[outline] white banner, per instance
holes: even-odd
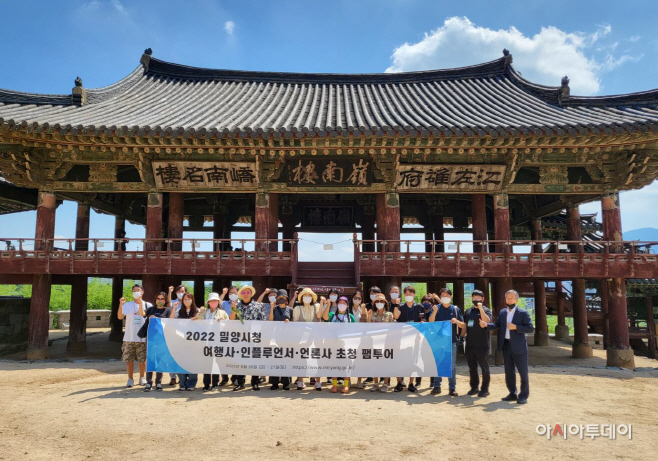
[[[147,348],[147,371],[195,374],[218,374],[305,377],[440,376],[451,377],[452,331],[450,322],[414,323],[324,323],[249,321],[231,321],[163,319],[153,318],[149,322]]]

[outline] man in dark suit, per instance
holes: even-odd
[[[525,335],[533,333],[534,329],[530,315],[524,310],[517,306],[519,295],[515,290],[510,290],[505,293],[506,309],[501,310],[494,323],[486,323],[480,319],[480,326],[489,330],[498,330],[497,338],[497,349],[503,352],[506,384],[510,394],[501,400],[505,401],[515,401],[519,404],[525,404],[529,395],[528,362],[528,348]],[[515,367],[519,374],[521,379],[521,392],[517,394]]]

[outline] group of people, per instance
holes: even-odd
[[[285,289],[265,289],[256,300],[256,288],[249,286],[224,288],[221,294],[210,293],[205,306],[197,307],[194,296],[182,285],[157,294],[152,304],[143,300],[144,290],[139,284],[132,287],[133,300],[128,302],[121,297],[118,313],[119,319],[126,318],[122,357],[127,365],[128,378],[127,387],[134,386],[134,361],[138,363],[141,384],[147,392],[153,389],[153,372],[145,372],[146,353],[145,322],[153,317],[195,320],[245,320],[291,322],[375,323],[448,321],[452,323],[452,375],[448,379],[448,392],[450,396],[458,396],[456,389],[456,368],[457,344],[460,338],[465,338],[465,352],[470,374],[470,389],[466,394],[484,397],[489,396],[490,374],[489,367],[490,331],[498,330],[497,348],[504,356],[505,379],[509,394],[501,400],[525,404],[529,395],[528,366],[528,350],[525,335],[534,331],[530,314],[517,305],[519,294],[511,289],[505,294],[506,306],[493,321],[492,311],[484,305],[484,293],[478,290],[472,291],[472,306],[463,313],[460,308],[452,303],[452,291],[448,288],[423,296],[419,304],[416,300],[416,290],[411,284],[403,288],[394,285],[385,294],[376,285],[370,288],[365,297],[363,291],[357,291],[350,297],[331,289],[327,297],[319,296],[307,287],[299,287],[291,298]],[[246,379],[245,375],[203,374],[203,391],[212,391],[231,382],[234,392],[245,389]],[[363,390],[368,383],[372,392],[388,392],[391,385],[391,377],[357,377],[355,387]],[[180,391],[193,391],[197,384],[197,374],[170,374],[170,386],[178,385]],[[396,377],[395,392],[407,391],[415,393],[422,382],[421,378]],[[332,377],[328,382],[332,393],[349,393],[351,383],[349,378]],[[270,388],[289,390],[292,383],[290,377],[269,377]],[[442,377],[430,378],[431,395],[441,394]],[[252,389],[258,391],[266,378],[252,375],[250,382]],[[321,378],[310,378],[310,385],[320,392],[323,388]],[[161,391],[163,374],[155,372],[155,391]],[[298,377],[294,383],[298,391],[306,387],[305,378]],[[516,392],[516,370],[520,376],[520,392]]]

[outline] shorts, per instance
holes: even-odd
[[[142,363],[146,362],[146,343],[136,342],[123,342],[122,347],[122,361],[127,362],[132,362],[137,361],[138,363]]]

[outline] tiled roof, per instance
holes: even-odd
[[[0,125],[19,127],[28,130],[58,130],[64,133],[205,137],[283,137],[369,135],[428,135],[461,136],[488,135],[493,136],[527,134],[548,135],[658,131],[658,90],[619,96],[597,97],[564,96],[564,87],[546,87],[526,81],[511,66],[509,56],[483,64],[454,69],[382,74],[309,74],[202,69],[164,62],[145,54],[139,67],[121,81],[104,88],[86,90],[87,102],[81,105],[73,102],[71,95],[42,95],[0,90]]]

